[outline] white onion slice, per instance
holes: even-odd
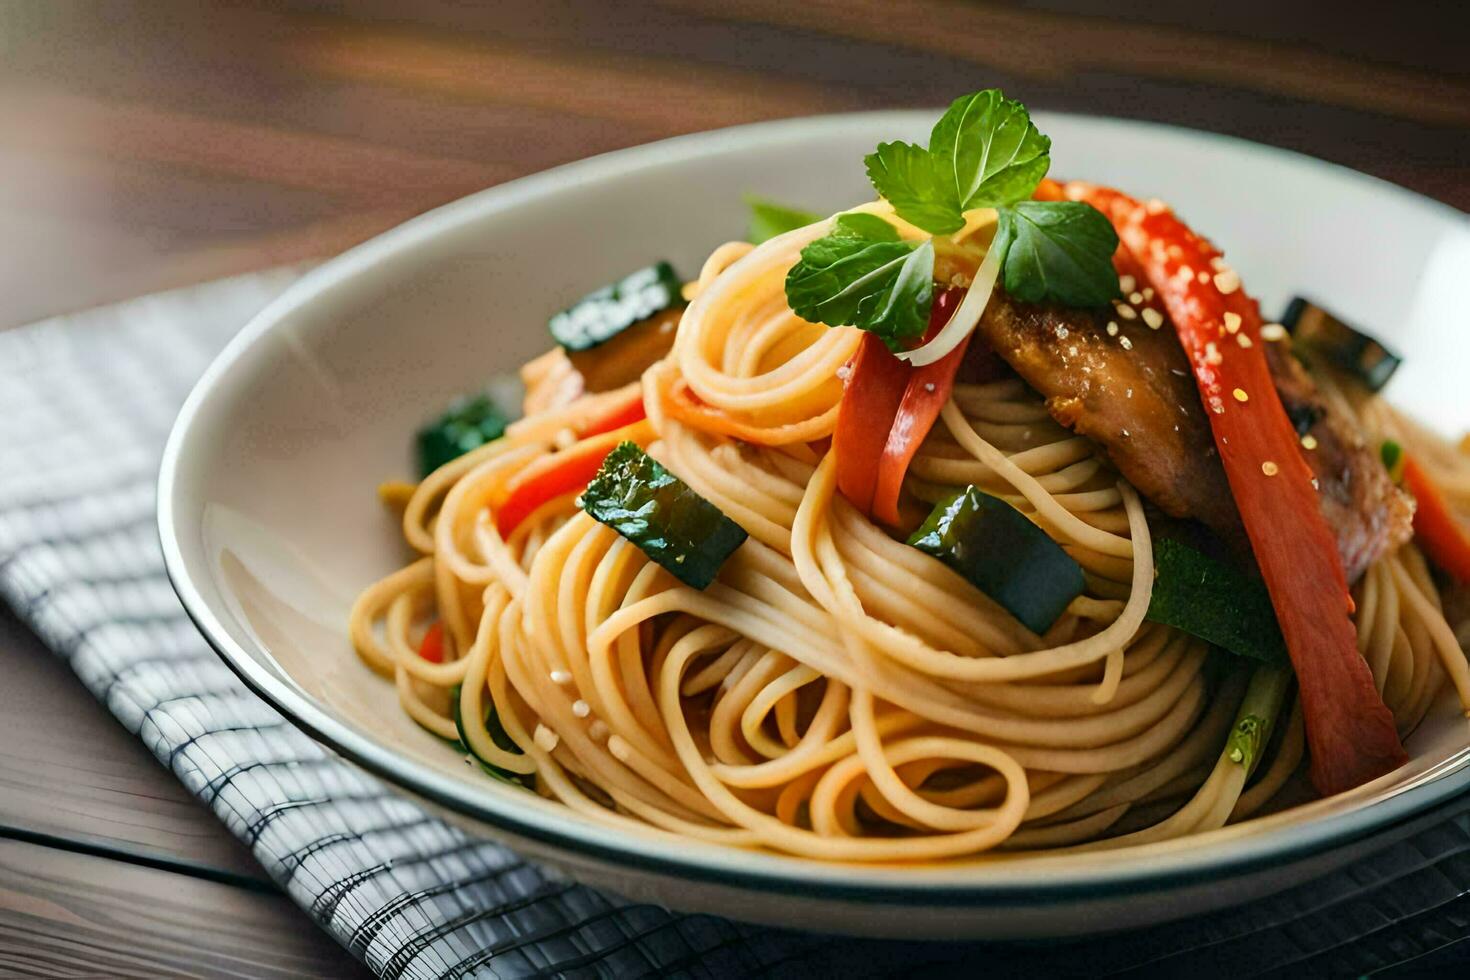
[[[909,351],[897,352],[896,356],[916,367],[934,363],[953,351],[974,329],[984,312],[997,281],[1001,265],[1001,250],[990,247],[980,265],[965,297],[948,322],[932,340],[918,348]]]

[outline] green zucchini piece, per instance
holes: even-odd
[[[416,441],[420,474],[426,476],[452,460],[482,445],[500,438],[511,420],[487,395],[465,397],[453,402],[443,416],[419,431]]]
[[[814,212],[788,206],[753,195],[747,194],[744,199],[750,210],[748,241],[756,245],[785,233],[819,221],[822,216]]]
[[[972,485],[940,502],[907,543],[947,564],[1008,611],[1035,634],[1045,633],[1085,586],[1082,567],[1038,526],[1005,501],[982,492]]]
[[[556,342],[569,352],[590,350],[608,341],[633,325],[669,308],[683,305],[682,282],[669,262],[662,261],[631,273],[619,281],[587,295],[567,309],[554,315],[549,322],[549,330]]]
[[[1401,363],[1401,358],[1372,337],[1354,328],[1322,308],[1298,296],[1289,305],[1282,321],[1298,344],[1330,361],[1333,365],[1357,378],[1372,392],[1379,391],[1389,380]]]
[[[1271,601],[1264,584],[1178,539],[1165,537],[1153,541],[1155,581],[1146,619],[1168,625],[1205,640],[1234,654],[1273,664],[1287,664],[1288,654]]]
[[[622,443],[611,452],[581,497],[581,507],[594,519],[612,528],[685,584],[703,590],[713,581],[723,563],[747,539],[746,531],[631,442]]]
[[[502,781],[528,787],[528,777],[502,769],[488,762],[476,753],[465,733],[460,710],[461,685],[455,685],[451,690],[452,717],[459,737],[456,747],[465,754],[473,758],[487,774]],[[505,731],[499,720],[494,704],[486,698],[485,705],[485,724],[492,739],[500,749],[520,755],[520,750]]]

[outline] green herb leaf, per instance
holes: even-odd
[[[1000,209],[998,227],[991,247],[1003,251],[1004,288],[1011,296],[1026,302],[1053,302],[1076,307],[1100,307],[1121,295],[1112,257],[1119,241],[1108,219],[1090,205],[1080,202],[1047,202],[1025,201]]]
[[[847,237],[864,239],[875,242],[896,242],[900,240],[898,232],[890,223],[877,216],[860,212],[840,214],[835,220],[831,235],[839,237]]]
[[[1380,454],[1383,465],[1393,480],[1398,483],[1402,480],[1404,456],[1402,447],[1397,441],[1390,439],[1384,441],[1380,448]]]
[[[934,247],[931,241],[919,243],[898,241],[896,232],[883,220],[867,215],[844,215],[834,232],[809,244],[786,278],[785,290],[789,305],[797,315],[811,322],[836,326],[853,325],[879,335],[894,349],[903,349],[905,340],[924,334],[933,298]]]
[[[941,169],[940,162],[926,149],[913,144],[896,142],[882,144],[864,160],[870,180],[881,196],[891,204],[900,217],[925,230],[937,234],[948,234],[965,226],[961,204],[955,193],[954,181]]]
[[[980,207],[998,207],[1028,198],[1049,169],[1050,139],[1040,133],[1031,121],[1026,107],[1016,100],[1007,100],[998,89],[989,89],[957,98],[933,128],[928,149],[938,171],[951,181],[961,212]]]
[[[1177,539],[1161,538],[1153,542],[1155,578],[1147,619],[1174,627],[1238,655],[1275,664],[1287,663],[1287,652],[1269,596],[1263,584]]]
[[[756,245],[785,233],[819,221],[822,216],[814,212],[788,206],[752,195],[746,195],[744,199],[750,210],[748,240]]]

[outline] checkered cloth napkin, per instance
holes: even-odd
[[[0,333],[0,594],[75,671],[80,681],[252,850],[267,871],[313,920],[384,978],[673,975],[690,977],[931,974],[982,968],[988,976],[1167,974],[1248,976],[1281,972],[1340,975],[1466,969],[1470,956],[1470,801],[1451,803],[1348,869],[1233,911],[1101,939],[1030,945],[880,942],[781,931],[630,903],[550,875],[495,843],[468,837],[314,743],[242,686],[191,626],[164,575],[154,518],[155,475],[165,435],[189,387],[233,332],[296,276],[279,270],[168,293]]]

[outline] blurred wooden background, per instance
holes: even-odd
[[[1034,0],[1011,4],[872,0],[555,0],[476,4],[446,0],[245,3],[82,0],[0,0],[0,328],[172,286],[333,253],[419,212],[485,186],[596,153],[677,134],[775,117],[893,106],[939,106],[961,92],[998,84],[1031,106],[1150,119],[1224,132],[1311,153],[1470,209],[1470,78],[1461,0],[1391,3],[1236,0],[1232,3]],[[4,611],[0,613],[0,975],[355,976],[359,969],[273,887],[249,854]]]
[[[0,326],[264,265],[330,254],[418,212],[487,185],[599,152],[676,134],[767,118],[876,107],[939,105],[960,92],[998,83],[1031,106],[1153,119],[1225,132],[1312,153],[1470,209],[1470,88],[1461,0],[1391,4],[1239,0],[1225,4],[1033,0],[1009,4],[867,0],[670,0],[636,4],[583,0],[472,4],[447,0],[245,3],[0,0]]]

